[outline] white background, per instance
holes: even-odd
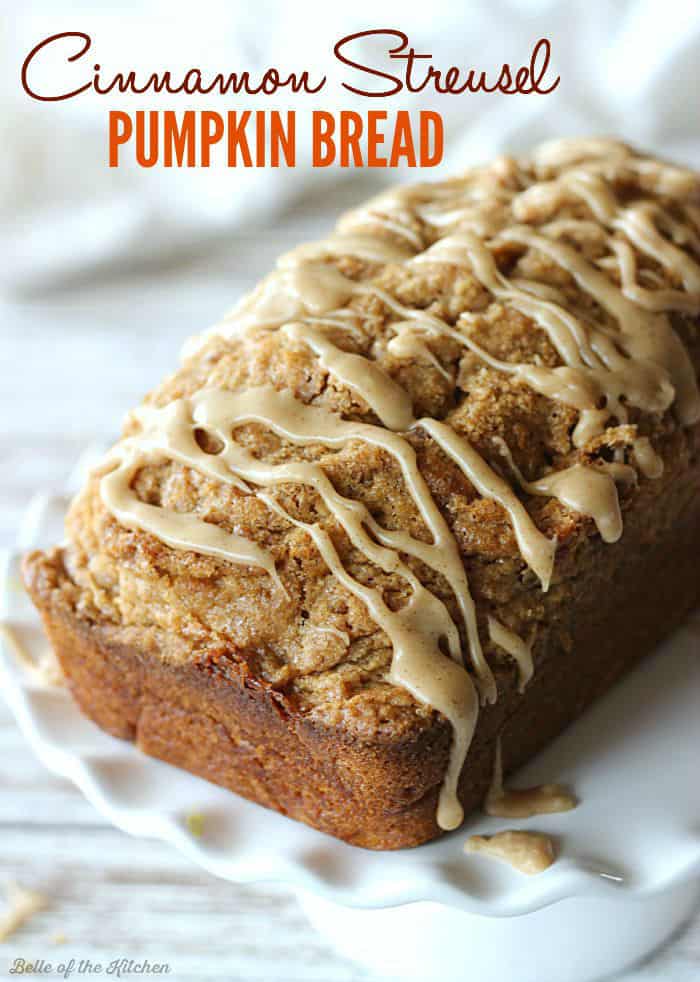
[[[371,27],[399,27],[442,68],[454,64],[490,69],[525,59],[539,36],[550,37],[561,85],[548,97],[396,97],[390,107],[437,108],[446,118],[449,141],[443,173],[558,133],[618,133],[666,155],[700,165],[700,2],[583,3],[523,2],[383,4],[355,2],[342,14],[334,4],[215,3],[73,4],[7,2],[0,42],[0,136],[0,461],[0,546],[10,545],[20,512],[33,491],[60,483],[85,443],[113,439],[123,413],[174,364],[181,340],[215,320],[287,247],[328,230],[333,214],[388,176],[372,172],[308,171],[173,171],[106,168],[106,113],[112,102],[91,98],[43,106],[30,100],[19,89],[19,67],[30,47],[52,32],[80,29],[92,34],[102,67],[252,69],[269,64],[334,72],[330,51],[339,36]],[[161,845],[139,842],[108,828],[72,788],[45,773],[26,751],[5,710],[0,708],[0,872],[47,891],[52,905],[0,951],[0,974],[12,956],[61,960],[72,955],[106,961],[118,955],[170,962],[177,979],[354,979],[360,976],[317,941],[291,899],[209,880]],[[689,982],[700,974],[700,921],[631,979]],[[330,81],[321,101],[300,99],[293,108],[359,108],[350,96]],[[56,931],[69,937],[65,947],[51,944]],[[161,101],[159,108],[185,108],[185,103]],[[269,100],[268,108],[286,108],[284,101]],[[134,110],[134,99],[119,104]]]

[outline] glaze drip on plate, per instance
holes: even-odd
[[[649,440],[630,426],[627,458],[618,446],[611,460],[591,461],[577,453],[605,434],[610,425],[625,426],[640,413],[659,415],[671,409],[683,426],[700,420],[700,397],[690,359],[671,323],[670,313],[700,314],[700,188],[690,172],[646,158],[612,140],[549,143],[521,162],[505,157],[461,179],[394,190],[342,218],[331,238],[296,249],[279,260],[276,269],[218,325],[186,345],[185,357],[201,351],[212,337],[235,346],[249,333],[277,332],[287,346],[309,352],[334,385],[358,398],[376,422],[351,421],[337,411],[305,403],[297,392],[255,384],[236,392],[209,386],[159,408],[146,404],[133,414],[130,434],[109,453],[99,489],[104,506],[125,527],[146,530],[174,549],[190,550],[265,571],[282,594],[286,590],[270,553],[241,531],[229,531],[199,517],[142,501],[132,486],[140,470],[149,463],[174,460],[261,502],[273,514],[308,538],[339,585],[361,602],[391,643],[393,658],[387,678],[450,721],[454,737],[436,819],[443,829],[455,828],[463,820],[457,785],[482,704],[497,700],[497,686],[482,648],[480,628],[458,543],[420,470],[414,440],[426,439],[481,497],[497,503],[510,525],[522,559],[545,592],[553,578],[556,544],[538,528],[526,506],[528,497],[554,498],[572,511],[591,518],[604,542],[616,542],[624,532],[617,485],[660,476],[663,466]],[[578,422],[570,435],[574,464],[525,480],[503,440],[497,447],[504,466],[496,471],[450,420],[416,415],[410,395],[367,348],[358,351],[365,313],[352,306],[360,298],[381,306],[393,319],[386,349],[397,363],[419,363],[452,378],[430,348],[430,338],[447,338],[494,370],[577,412]],[[369,278],[355,280],[342,269],[347,258],[379,268],[451,265],[468,269],[492,301],[519,314],[547,337],[560,363],[506,361],[485,350],[475,338],[483,312],[463,311],[456,321],[402,301]],[[362,502],[339,493],[321,463],[306,460],[301,448],[316,444],[336,451],[357,440],[391,456],[430,538],[383,526]],[[284,484],[310,487],[366,562],[405,581],[407,600],[389,605],[380,590],[349,574],[327,529],[292,515],[277,492]],[[300,449],[299,459],[273,463],[255,457],[235,435],[238,428],[254,422]],[[488,641],[516,661],[521,691],[535,671],[529,644],[489,614]],[[512,270],[509,257],[535,253],[563,273],[561,287]],[[455,599],[452,609],[415,572],[418,562],[448,583]],[[205,453],[197,436],[203,431],[219,450]],[[577,299],[567,295],[566,278],[576,286]],[[583,243],[594,244],[593,254],[584,254]]]
[[[528,788],[518,789],[505,788],[503,782],[501,741],[499,736],[497,740],[492,781],[483,806],[485,813],[491,816],[507,818],[527,818],[538,815],[565,812],[577,807],[577,799],[565,788],[556,784],[546,784]]]
[[[515,869],[527,875],[535,875],[543,872],[551,866],[555,859],[554,845],[550,837],[544,834],[531,831],[517,830],[506,830],[491,836],[471,835],[467,841],[465,851],[469,853],[480,854],[506,862]]]

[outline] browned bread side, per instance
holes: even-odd
[[[438,790],[446,764],[450,737],[449,726],[437,716],[398,737],[391,731],[365,739],[306,717],[282,694],[250,674],[243,660],[222,656],[172,667],[162,655],[117,641],[109,624],[87,621],[74,608],[60,552],[32,554],[25,563],[25,577],[77,702],[86,714],[113,735],[135,741],[143,751],[356,845],[382,850],[418,845],[438,835],[435,817]],[[651,493],[625,514],[625,532],[620,546],[612,549],[599,541],[575,552],[565,564],[565,581],[552,597],[545,615],[547,627],[537,639],[535,677],[520,697],[513,672],[499,672],[500,699],[494,706],[484,707],[462,776],[459,793],[467,812],[480,804],[491,780],[496,733],[501,735],[505,771],[517,767],[545,745],[667,635],[700,600],[697,557],[700,553],[700,462],[697,448],[675,446],[664,486],[650,484]]]

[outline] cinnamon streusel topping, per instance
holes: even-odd
[[[171,658],[205,657],[233,647],[269,685],[283,687],[303,711],[353,727],[412,726],[417,715],[441,711],[453,728],[452,755],[440,798],[438,823],[448,829],[462,822],[457,785],[481,703],[499,696],[493,665],[516,658],[523,688],[536,668],[519,626],[532,621],[539,592],[557,587],[556,550],[561,542],[597,533],[611,543],[622,535],[625,499],[664,469],[655,445],[660,435],[700,419],[700,397],[687,347],[697,345],[700,308],[700,183],[695,175],[605,139],[548,143],[520,161],[505,157],[453,180],[398,189],[343,217],[331,238],[296,249],[221,323],[187,345],[182,366],[128,418],[124,433],[71,511],[67,563],[84,613],[94,610]]]

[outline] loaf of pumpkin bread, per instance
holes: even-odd
[[[694,174],[607,139],[547,143],[522,159],[503,157],[451,180],[391,190],[341,218],[332,236],[291,252],[221,323],[187,344],[180,366],[127,419],[121,439],[90,476],[67,516],[67,544],[25,558],[25,580],[79,707],[102,728],[153,755],[350,843],[380,850],[418,845],[459,824],[489,788],[497,743],[507,773],[545,745],[671,631],[700,598],[697,557],[700,553],[700,179]]]

